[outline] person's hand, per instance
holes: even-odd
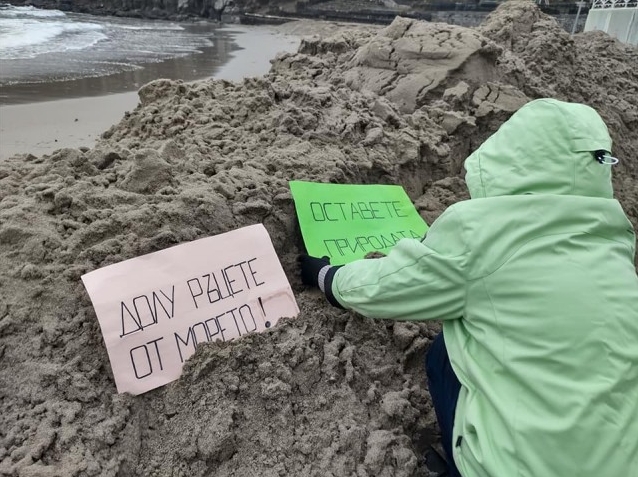
[[[319,287],[319,272],[325,267],[330,265],[329,257],[325,256],[321,258],[314,257],[307,255],[301,255],[297,258],[300,265],[302,283],[308,286]]]
[[[336,272],[343,265],[335,266],[331,266],[329,257],[325,256],[321,258],[314,257],[307,255],[301,255],[297,258],[300,265],[302,283],[307,286],[318,287],[326,296],[329,303],[338,308],[344,308],[337,300],[334,296],[332,289],[332,282]]]

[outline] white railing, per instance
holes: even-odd
[[[638,0],[593,0],[592,9],[610,9],[633,8],[638,8]]]

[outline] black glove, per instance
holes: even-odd
[[[302,284],[309,286],[318,287],[325,293],[326,297],[331,304],[336,307],[344,308],[336,299],[332,291],[332,281],[336,271],[342,266],[331,266],[329,257],[325,256],[321,258],[314,257],[307,255],[301,255],[297,258],[300,264]]]
[[[307,255],[301,255],[297,258],[301,269],[301,277],[303,285],[318,287],[319,285],[318,280],[321,269],[330,265],[329,257],[325,256],[321,258],[318,258]]]

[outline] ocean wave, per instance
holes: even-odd
[[[42,54],[58,51],[75,50],[88,48],[108,37],[103,33],[104,27],[98,24],[82,22],[71,23],[57,22],[47,22],[13,19],[0,19],[0,59],[32,58]]]
[[[103,77],[118,73],[145,69],[145,64],[160,63],[171,59],[200,54],[215,44],[213,37],[214,27],[209,30],[192,28],[187,24],[112,17],[100,17],[70,13],[62,17],[30,16],[12,16],[2,15],[8,10],[0,4],[0,86],[13,84],[66,81],[79,78]],[[166,74],[172,75],[168,69]]]
[[[86,66],[80,66],[69,71],[63,72],[55,72],[45,75],[36,75],[31,77],[11,78],[4,78],[0,77],[0,87],[10,86],[20,84],[24,85],[29,84],[35,84],[54,83],[75,80],[82,78],[98,78],[120,73],[124,72],[139,71],[144,69],[143,65],[128,62],[106,61],[84,61],[77,61],[76,64],[86,63]]]
[[[58,10],[46,10],[38,9],[32,6],[13,6],[8,4],[0,5],[0,17],[9,18],[25,17],[40,18],[49,18],[64,17],[67,15],[63,12]]]
[[[183,31],[185,30],[182,26],[174,24],[156,25],[127,25],[107,22],[104,26],[125,30],[129,30],[142,31],[146,30],[169,31]]]

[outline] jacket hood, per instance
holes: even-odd
[[[589,106],[550,99],[540,99],[529,102],[521,108],[476,150],[465,161],[466,174],[465,179],[472,198],[529,194],[550,194],[613,198],[613,190],[611,180],[611,166],[597,162],[593,153],[600,150],[611,152],[612,142],[605,124],[596,111]]]

